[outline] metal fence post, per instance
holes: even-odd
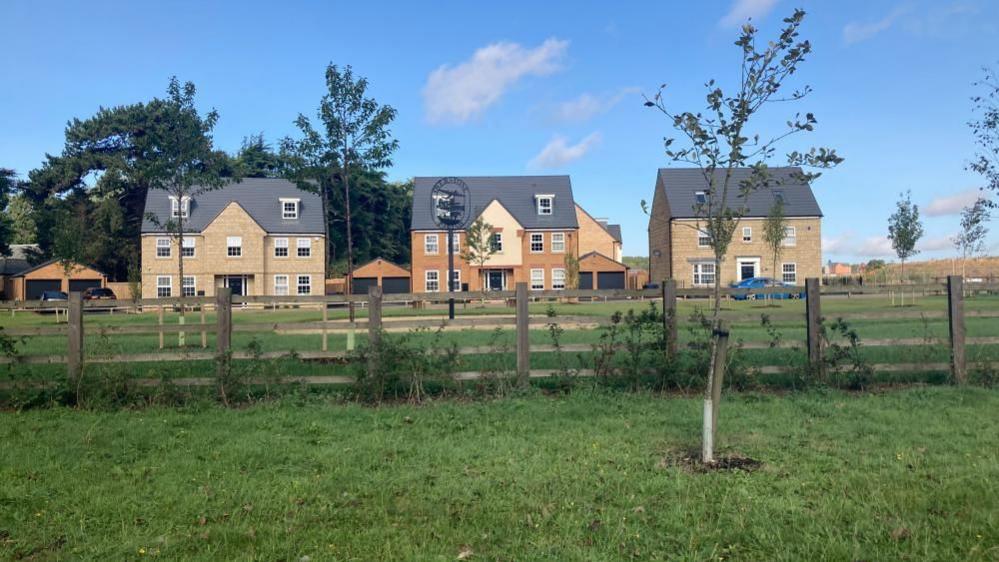
[[[525,387],[528,383],[530,370],[529,325],[528,290],[526,282],[517,282],[516,287],[516,314],[517,372],[518,384]]]
[[[819,279],[815,278],[808,278],[805,285],[806,291],[806,313],[808,358],[810,366],[814,369],[820,368],[822,360],[821,333],[821,317],[820,290]]]
[[[667,339],[668,351],[668,357],[675,358],[677,354],[677,346],[678,334],[676,312],[677,290],[676,281],[672,279],[662,280],[663,310],[663,319],[665,334]]]
[[[217,349],[217,358],[218,374],[220,378],[225,376],[228,366],[230,348],[231,350],[232,319],[231,315],[232,311],[232,293],[231,288],[226,287],[216,288],[216,305],[217,327],[216,339]]]
[[[959,384],[964,384],[967,379],[967,370],[965,348],[965,329],[964,312],[963,277],[956,275],[947,277],[948,299],[948,314],[951,355],[951,370],[954,380]]]
[[[68,374],[71,383],[76,384],[83,373],[84,345],[83,308],[82,292],[71,292],[68,301],[68,342],[67,365]]]

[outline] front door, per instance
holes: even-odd
[[[503,279],[504,275],[502,270],[489,270],[488,273],[488,289],[491,291],[503,291]]]
[[[737,258],[738,280],[741,281],[759,276],[759,268],[760,262],[759,258]]]
[[[226,276],[224,282],[224,286],[230,288],[234,296],[245,296],[245,276]]]

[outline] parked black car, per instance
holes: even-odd
[[[83,298],[86,300],[116,300],[116,295],[110,288],[91,287],[86,289],[83,294]]]
[[[39,300],[48,302],[51,301],[68,301],[68,296],[65,292],[59,291],[43,291]]]

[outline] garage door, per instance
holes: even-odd
[[[368,288],[377,285],[377,278],[371,277],[355,277],[353,280],[352,294],[357,295],[364,295],[368,294]]]
[[[387,294],[393,294],[410,293],[410,277],[383,277],[383,291]]]
[[[593,290],[593,272],[580,272],[579,285],[580,290]]]
[[[607,289],[625,289],[625,272],[598,272],[598,288],[602,290]]]
[[[69,290],[72,292],[82,292],[86,289],[92,287],[97,288],[101,287],[101,281],[98,279],[91,280],[79,279],[69,281]]]
[[[41,295],[44,291],[60,291],[62,286],[61,284],[61,280],[44,280],[30,279],[26,281],[26,300],[36,300],[40,299]]]

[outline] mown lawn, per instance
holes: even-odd
[[[99,412],[56,409],[0,414],[0,558],[124,560],[454,560],[462,553],[470,560],[721,560],[997,560],[999,552],[999,391],[935,386],[869,395],[821,392],[783,396],[747,394],[725,396],[720,436],[723,453],[745,455],[764,462],[757,471],[696,473],[665,461],[696,447],[700,404],[694,399],[583,390],[561,398],[533,395],[496,401],[373,408],[289,400],[230,411],[216,407]]]

